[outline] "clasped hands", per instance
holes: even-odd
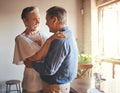
[[[26,58],[24,61],[24,65],[28,68],[32,68],[32,63],[34,62],[28,59],[30,58]]]

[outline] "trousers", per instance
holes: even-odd
[[[70,89],[70,83],[64,84],[49,84],[45,82],[43,82],[43,93],[69,93]]]
[[[22,92],[23,93],[43,93],[42,90],[38,91],[28,91],[23,89]]]

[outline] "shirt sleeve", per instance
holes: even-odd
[[[65,40],[57,40],[52,43],[48,53],[43,63],[39,63],[35,62],[32,64],[33,68],[38,72],[43,75],[52,75],[56,73],[60,67],[63,62],[65,58],[68,53],[69,48],[67,42],[66,44]]]
[[[15,38],[15,47],[14,51],[13,64],[19,65],[24,63],[23,62],[24,59],[29,57],[35,54],[40,48],[40,46],[36,44],[36,43],[32,41],[27,38],[23,37],[25,36],[19,35]]]

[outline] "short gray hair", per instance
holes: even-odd
[[[55,6],[52,7],[47,10],[47,15],[51,18],[55,16],[56,16],[61,24],[66,24],[67,22],[67,13],[65,9],[61,7]]]

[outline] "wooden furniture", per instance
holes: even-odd
[[[91,64],[79,64],[78,67],[78,71],[77,78],[91,78],[92,76],[92,69],[93,65]]]
[[[2,84],[0,82],[0,93],[2,93]]]
[[[70,89],[72,93],[87,93],[87,92],[90,87],[91,83],[91,79],[89,78],[90,79],[85,78],[85,79],[78,78],[76,79],[72,82],[71,81]]]
[[[7,81],[6,82],[6,93],[10,93],[11,91],[17,91],[17,93],[21,93],[20,82],[22,81],[18,80],[9,80]],[[11,86],[12,88],[12,85],[15,85],[16,87],[16,89],[14,90],[12,90]]]
[[[87,91],[89,88],[91,83],[92,71],[92,66],[94,65],[90,64],[79,64],[78,67],[78,71],[77,78],[74,80],[73,81],[71,84],[71,89],[70,87],[71,93],[87,93]]]
[[[115,76],[115,65],[120,65],[120,59],[102,59],[102,63],[103,62],[111,63],[112,65],[112,77],[114,80]]]

